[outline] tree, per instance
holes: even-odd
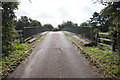
[[[59,30],[62,30],[63,26],[59,24],[58,26]]]
[[[40,22],[36,20],[32,20],[31,22],[30,20],[30,25],[33,26],[41,26],[41,23]]]
[[[17,21],[16,28],[16,29],[21,30],[22,29],[23,31],[24,27],[28,27],[41,26],[41,23],[39,21],[35,20],[32,19],[27,17],[28,16],[21,16],[21,18]]]
[[[109,32],[111,33],[113,41],[114,41],[113,44],[113,45],[117,45],[116,48],[118,48],[119,51],[120,45],[120,36],[119,38],[120,34],[120,0],[119,2],[115,2],[108,5],[106,9],[107,10],[102,11],[104,12],[108,12],[105,14],[110,16],[109,17],[108,20],[109,18],[109,22],[111,22],[111,24],[109,28],[111,30]],[[112,49],[115,51],[115,48]]]
[[[98,26],[99,18],[99,13],[95,12],[94,12],[92,16],[93,17],[89,19],[92,19],[90,21],[90,25],[93,27],[97,27]]]
[[[51,30],[53,30],[53,26],[50,24],[46,24],[42,26],[46,28],[47,28]]]
[[[57,28],[53,28],[53,31],[59,31],[59,29]]]
[[[66,27],[70,27],[75,28],[79,25],[70,21],[65,22],[64,20],[63,23],[58,25],[59,30],[61,30]]]
[[[29,27],[30,25],[29,26],[30,23],[29,18],[26,16],[21,16],[21,18],[17,21],[16,28],[17,29],[24,29],[24,27]]]
[[[84,22],[80,24],[80,27],[84,26],[88,26],[90,25],[86,22]]]
[[[12,37],[14,34],[13,30],[14,32],[14,27],[11,27],[15,25],[15,20],[16,16],[15,15],[14,10],[18,9],[18,3],[16,2],[3,2],[2,5],[3,10],[2,11],[2,27],[3,25],[2,30],[2,55],[5,56],[9,54],[12,49],[12,42],[14,39]]]
[[[117,49],[120,50],[119,47],[120,49],[120,36],[119,38],[120,34],[120,1],[118,2],[111,2],[105,3],[107,2],[100,2],[104,5],[106,5],[106,6],[100,13],[100,23],[102,27],[105,27],[103,28],[104,30],[107,26],[107,29],[111,35],[113,40],[113,44],[118,46],[116,46]],[[115,52],[115,47],[114,49]]]

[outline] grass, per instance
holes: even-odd
[[[35,41],[39,39],[41,37],[40,34],[37,34]]]
[[[114,75],[118,77],[119,79],[120,77],[120,71],[119,66],[120,66],[119,62],[120,58],[119,54],[115,53],[110,51],[102,50],[98,47],[92,46],[94,47],[87,47],[80,45],[83,49],[84,50],[81,49],[76,45],[77,47],[80,51],[80,53],[84,55],[87,60],[88,58],[88,62],[89,60],[91,64],[97,68],[98,68],[99,72],[102,73],[103,73],[103,74],[106,78],[110,78],[114,79],[114,77],[112,75],[108,74],[108,71],[112,73]],[[107,72],[104,68],[99,65],[100,64],[95,61],[97,60],[98,61],[108,70]],[[83,42],[79,40],[73,36],[71,36],[79,42],[79,43],[83,43]],[[96,60],[93,60],[90,56],[93,56]],[[76,44],[75,42],[71,40],[73,44]],[[84,52],[86,51],[89,53]]]
[[[4,77],[8,76],[9,73],[12,72],[17,65],[20,64],[21,61],[25,59],[25,57],[29,55],[29,53],[25,53],[25,49],[26,51],[30,45],[31,44],[26,43],[23,43],[19,44],[13,44],[14,49],[17,49],[12,52],[11,53],[9,56],[6,56],[2,57],[2,69],[4,70],[2,74],[2,78],[6,78]]]
[[[68,36],[68,33],[64,32],[65,35]]]
[[[26,53],[26,49],[27,51],[32,45],[26,42],[24,43],[19,43],[18,41],[18,43],[11,45],[13,46],[13,50],[9,56],[6,56],[2,57],[2,64],[0,64],[2,66],[2,70],[0,72],[2,72],[2,79],[6,78],[9,74],[10,73],[14,70],[14,68],[20,64],[22,60],[23,61],[29,54],[30,53]],[[45,36],[47,33],[45,33],[40,39],[40,34],[36,36],[36,37],[35,41],[39,39],[42,40]],[[30,51],[31,53],[31,50]]]
[[[73,38],[79,41],[79,43],[82,43],[83,45],[83,41],[82,41],[78,39],[72,35],[71,35]]]
[[[111,73],[117,76],[119,76],[118,73],[119,75],[119,70],[118,72],[119,68],[118,69],[119,63],[118,65],[120,57],[119,55],[115,53],[110,51],[106,51],[102,50],[97,47],[86,47],[86,49],[90,54],[91,55],[93,56],[101,63],[110,71],[113,72]]]
[[[100,47],[107,49],[107,50],[111,50],[112,52],[112,48],[110,47],[99,45],[97,46]]]

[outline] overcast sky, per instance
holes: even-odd
[[[62,24],[63,21],[71,21],[78,24],[79,26],[80,24],[80,23],[84,22],[88,20],[89,20],[89,19],[95,11],[98,12],[99,12],[105,7],[101,4],[97,3],[93,4],[92,0],[31,0],[32,3],[29,2],[29,0],[20,0],[21,2],[19,6],[19,8],[16,12],[17,17],[19,20],[20,16],[28,16],[28,17],[39,21],[43,24],[45,24],[49,23],[53,25],[55,27],[57,27],[58,24]]]

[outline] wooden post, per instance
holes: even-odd
[[[95,42],[95,46],[99,45],[98,44],[98,36],[99,34],[97,30],[96,32]]]
[[[113,51],[115,51],[115,43],[116,43],[114,39],[113,38],[112,50]]]
[[[100,44],[100,40],[99,31],[97,37],[98,37],[98,41]]]
[[[114,51],[115,53],[116,49],[117,37],[117,32],[116,30],[112,36],[113,36],[112,39],[113,37],[112,42],[112,51]]]
[[[23,29],[23,37],[25,41],[25,26]]]
[[[91,34],[92,42],[93,42],[95,38],[94,37],[94,31],[92,30],[94,30],[92,26],[91,30]]]

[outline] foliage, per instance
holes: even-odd
[[[101,63],[110,71],[114,74],[114,75],[119,76],[119,72],[118,69],[119,71],[118,66],[120,65],[119,62],[120,56],[119,55],[115,53],[110,51],[106,51],[102,50],[97,47],[89,47],[85,48],[87,49],[92,56],[93,56]]]
[[[17,31],[18,30],[22,29],[23,31],[24,27],[30,27],[37,26],[41,26],[41,23],[39,21],[35,20],[32,19],[27,17],[28,16],[21,16],[21,18],[17,21],[16,26]]]
[[[10,53],[12,54],[8,56],[8,57],[12,57],[10,56],[13,55],[18,54],[23,52],[23,51],[27,50],[30,45],[31,44],[25,43],[20,43],[22,44],[16,43],[18,44],[13,44],[13,48],[16,49],[12,52]],[[2,59],[3,62],[8,62],[6,60],[7,56],[4,57]],[[9,58],[11,59],[13,58]]]
[[[120,36],[119,38],[120,34],[120,22],[119,24],[120,20],[120,0],[119,2],[107,3],[106,2],[107,6],[107,7],[103,9],[100,13],[102,19],[101,20],[105,19],[104,20],[105,25],[108,25],[109,27],[109,33],[111,34],[112,38],[113,42],[114,40],[114,45],[116,45],[116,47],[119,51],[120,45]]]
[[[76,44],[73,40],[72,43],[76,45],[78,49],[80,49],[80,53],[84,55],[86,59],[87,58],[90,62],[91,64],[95,66],[95,67],[99,69],[99,72],[103,73],[106,78],[113,78],[109,73],[108,75],[108,71],[112,73],[114,75],[120,78],[120,71],[119,66],[120,66],[119,62],[120,58],[119,54],[118,54],[114,52],[103,50],[102,50],[99,48],[94,46],[92,47],[87,47],[83,46],[83,41],[82,41],[78,39],[73,36],[70,37],[72,37],[78,41],[80,43],[82,43],[79,48],[78,44],[77,46]],[[103,67],[104,67],[109,71],[104,70]],[[94,58],[95,60],[92,59],[92,57]],[[80,48],[81,46],[83,48]],[[102,66],[99,65],[102,64]],[[93,56],[91,57],[89,56]]]
[[[59,30],[62,30],[65,31],[63,30],[73,32],[77,32],[78,25],[77,24],[70,21],[66,21],[68,22],[63,22],[62,24],[58,25]]]
[[[53,26],[50,24],[44,24],[43,27],[50,29],[48,30],[53,30]]]
[[[40,22],[36,20],[32,20],[30,24],[32,26],[41,26],[41,23]]]
[[[27,50],[30,45],[30,44],[27,43],[21,43],[20,45],[19,43],[15,44],[12,45],[13,49],[16,49],[15,50],[11,52],[11,54],[9,56],[4,56],[4,57],[2,57],[2,68],[4,72],[2,73],[2,78],[4,78],[9,75],[8,74],[9,72],[12,72],[17,65],[20,64],[21,61],[24,60],[27,55],[29,55],[29,54],[24,52],[25,50]],[[8,66],[9,66],[9,67]],[[8,68],[7,67],[8,67]],[[6,68],[7,68],[7,69]],[[4,70],[5,70],[5,71]]]
[[[92,19],[90,21],[90,25],[96,28],[98,26],[99,14],[100,13],[94,12],[92,16],[93,17],[89,19]]]
[[[2,30],[2,55],[7,56],[9,53],[10,55],[10,52],[12,48],[12,43],[14,39],[11,37],[15,35],[16,34],[12,31],[14,31],[14,27],[12,26],[14,26],[16,21],[15,20],[16,16],[15,15],[14,10],[18,9],[18,3],[16,2],[6,2],[8,3],[4,2],[2,4],[3,11],[2,9],[2,27],[3,25]]]
[[[21,16],[21,18],[17,21],[16,28],[16,29],[20,30],[18,29],[24,29],[24,27],[28,27],[29,25],[29,18],[26,16]]]
[[[58,25],[58,28],[61,29],[67,26],[72,27],[74,27],[79,26],[77,24],[70,21],[66,21],[68,22],[64,22],[60,25]]]
[[[87,26],[88,26],[90,25],[86,22],[84,22],[80,24],[80,27]]]
[[[119,53],[120,43],[120,1],[118,2],[112,2],[106,3],[108,2],[101,2],[101,1],[99,2],[106,6],[103,10],[100,11],[100,13],[95,12],[92,16],[93,16],[89,22],[91,26],[93,26],[96,30],[96,28],[100,30],[100,32],[109,32],[112,40],[113,42],[113,47],[114,45],[113,50],[114,51],[115,51],[115,47]]]
[[[57,28],[53,28],[53,31],[59,31],[59,29]]]
[[[29,52],[29,53],[26,53],[26,49],[27,50],[32,46],[34,46],[33,45],[26,43],[28,42],[24,43],[22,43],[20,44],[19,42],[15,44],[13,44],[13,46],[15,50],[12,52],[11,53],[9,56],[4,56],[2,59],[2,72],[3,70],[2,75],[2,79],[6,78],[9,74],[11,72],[15,69],[13,68],[17,68],[15,67],[18,66],[21,62],[22,61],[26,58],[29,54],[32,49],[33,48],[35,47],[32,47]],[[42,35],[42,38],[39,33],[35,38],[37,38],[34,40],[37,42],[41,41],[46,35],[48,33],[44,33],[46,34]],[[39,39],[39,41],[36,41],[37,40]]]
[[[2,73],[2,77],[3,79],[7,77],[9,73],[13,71],[15,67],[21,63],[21,60],[22,62],[25,58],[25,57],[29,55],[28,53],[25,53],[21,54],[10,54],[10,56],[3,59],[5,60],[3,61],[7,61],[2,63],[2,67],[7,67],[8,65],[12,65],[10,66]]]

